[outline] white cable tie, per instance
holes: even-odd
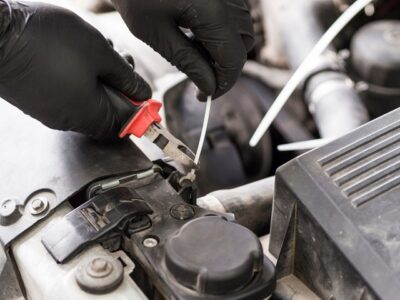
[[[194,161],[196,165],[199,163],[200,158],[204,143],[208,124],[210,115],[211,103],[211,96],[208,96],[207,99],[206,106],[203,123],[200,137]]]
[[[334,138],[324,138],[322,139],[317,139],[305,141],[296,142],[287,144],[282,144],[277,147],[278,151],[282,152],[289,151],[300,151],[309,150],[323,146],[334,140]]]

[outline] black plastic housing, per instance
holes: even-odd
[[[234,222],[229,216],[209,211],[196,206],[186,204],[164,178],[155,177],[150,184],[134,188],[134,192],[141,198],[145,200],[154,213],[148,215],[151,222],[151,227],[129,235],[125,239],[123,248],[140,266],[160,293],[167,299],[247,299],[251,300],[264,299],[272,294],[275,284],[275,269],[271,261],[263,255],[261,246],[256,235],[246,228]],[[144,241],[149,238],[157,240],[157,245],[149,248]],[[125,186],[130,188],[129,184]]]
[[[293,274],[323,299],[399,299],[400,291],[400,119],[400,108],[361,127],[349,134],[325,146],[307,153],[284,165],[277,171],[274,204],[273,208],[270,250],[278,258],[277,269],[278,278]]]

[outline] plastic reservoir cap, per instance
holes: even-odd
[[[248,229],[238,224],[227,221],[220,217],[209,216],[196,219],[189,222],[181,228],[177,234],[169,239],[166,244],[166,264],[168,269],[178,282],[200,293],[215,294],[223,294],[234,290],[238,290],[250,282],[256,272],[262,269],[263,259],[263,254],[261,245],[257,237]]]
[[[400,21],[396,20],[382,20],[369,23],[361,28],[355,35],[352,41],[351,48],[353,66],[360,77],[369,83],[385,87],[400,88]]]

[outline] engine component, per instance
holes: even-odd
[[[75,275],[76,280],[81,289],[89,293],[98,294],[105,294],[111,292],[117,288],[122,282],[124,273],[122,264],[119,260],[105,256],[95,256],[81,263],[76,272]]]
[[[151,164],[140,151],[128,142],[112,145],[99,145],[79,135],[49,129],[5,102],[0,100],[1,123],[0,130],[1,141],[0,146],[0,176],[2,181],[0,190],[0,202],[7,199],[14,199],[18,209],[11,214],[12,218],[6,217],[6,221],[0,220],[0,242],[7,247],[12,240],[43,218],[60,204],[78,192],[89,183],[103,177],[118,175],[151,168]],[[32,209],[35,215],[31,215],[30,206],[35,195],[44,196],[49,195],[47,204],[45,209],[39,213]],[[0,216],[5,212],[1,211]]]
[[[31,230],[14,241],[11,247],[15,264],[18,269],[19,276],[23,283],[27,299],[37,300],[38,299],[52,299],[67,300],[71,299],[90,300],[94,300],[103,297],[116,300],[133,299],[143,300],[147,299],[139,288],[129,275],[134,270],[135,266],[129,257],[121,250],[111,254],[99,245],[95,245],[88,247],[66,263],[62,264],[58,264],[51,256],[42,245],[41,240],[46,226],[68,214],[72,209],[70,205],[66,203],[57,208],[55,212]],[[117,265],[122,261],[123,267],[122,282],[120,270],[113,270],[113,274],[107,274],[109,269],[107,268],[105,274],[105,282],[100,278],[93,280],[90,288],[82,289],[76,277],[81,271],[81,267],[85,266],[94,259],[100,257],[112,262]],[[1,298],[4,286],[8,281],[1,281],[0,296]],[[23,299],[21,298],[3,297],[2,299]],[[103,283],[110,283],[110,278],[113,284],[106,286]],[[113,278],[107,277],[117,275]],[[97,295],[100,293],[104,295]]]
[[[263,18],[262,11],[260,5],[260,1],[258,0],[247,0],[246,2],[249,8],[250,13],[252,20],[254,36],[255,44],[254,42],[254,47],[250,54],[250,55],[254,54],[258,55],[259,54],[261,49],[265,43],[264,37],[263,26]]]
[[[274,186],[275,177],[270,177],[240,187],[229,190],[221,190],[213,192],[197,199],[197,205],[206,209],[223,213],[233,213],[237,222],[254,232],[259,236],[266,234],[269,232],[270,225]]]
[[[400,121],[400,108],[378,119],[329,144],[295,159],[282,167],[277,171],[271,230],[270,251],[275,257],[279,257],[277,264],[278,279],[293,275],[297,277],[322,299],[397,299],[400,292],[399,276],[400,244],[399,245],[400,211],[398,203],[400,188],[400,139],[399,135]]]
[[[0,202],[0,225],[5,226],[9,225],[15,222],[21,217],[21,213],[18,207],[17,202],[15,199],[4,199],[4,200]]]
[[[258,64],[250,64],[253,72],[247,72],[248,76],[242,76],[231,91],[213,103],[203,156],[197,178],[199,189],[199,196],[220,189],[238,186],[270,176],[273,170],[281,164],[294,157],[293,153],[283,154],[274,150],[276,144],[303,140],[308,140],[314,138],[307,125],[308,110],[301,99],[295,99],[289,103],[274,122],[273,129],[256,148],[249,147],[248,140],[263,115],[273,103],[275,90],[253,78],[258,78],[263,69]],[[180,80],[164,94],[165,112],[169,130],[191,148],[195,150],[199,138],[204,108],[204,104],[199,103],[195,97],[194,86]],[[273,137],[275,145],[270,144]]]
[[[133,232],[124,239],[125,250],[133,255],[149,277],[149,282],[153,282],[158,290],[166,299],[261,299],[272,293],[274,285],[274,273],[272,263],[262,255],[262,250],[256,236],[247,229],[237,224],[227,220],[228,216],[186,204],[182,200],[166,181],[156,177],[153,183],[134,190],[137,194],[146,198],[149,205],[154,212],[149,216],[152,226],[147,229]],[[152,298],[151,291],[148,296]]]
[[[304,0],[295,2],[287,0],[271,1],[266,0],[264,7],[270,6],[272,12],[279,13],[279,17],[275,16],[277,21],[277,27],[283,37],[282,44],[286,51],[289,67],[296,70],[291,78],[278,96],[268,113],[263,119],[249,142],[253,146],[257,144],[259,139],[265,132],[297,86],[303,79],[324,71],[312,69],[313,64],[319,54],[319,57],[327,47],[333,50],[332,46],[328,47],[331,42],[349,21],[350,22],[359,11],[372,0],[362,0],[356,1],[324,34],[324,29],[318,15],[318,6],[321,6],[319,1],[308,1]],[[338,119],[333,122],[323,123],[324,116],[318,116],[319,112],[331,111],[331,101],[324,102],[324,97],[318,98],[318,106],[322,109],[314,110],[310,106],[310,110],[319,121],[317,125],[323,138],[334,138],[355,128],[364,123],[368,118],[367,114],[362,102],[355,89],[347,89],[345,95],[348,96],[348,101],[354,102],[354,104],[343,106],[344,114],[339,113],[335,114],[331,113],[331,119],[337,117]],[[320,58],[325,59],[328,72],[332,72],[331,62],[326,54]],[[343,95],[343,85],[338,95],[334,95],[335,99]],[[351,108],[355,107],[359,110],[355,115]],[[323,76],[324,80],[331,80],[330,76]],[[344,117],[347,117],[344,123],[344,127],[341,128]],[[351,124],[356,126],[351,128],[345,127]],[[331,136],[324,135],[328,133],[333,135]],[[291,23],[286,21],[291,19]],[[350,80],[345,77],[345,81]],[[331,94],[335,93],[334,89]]]
[[[42,239],[44,245],[57,262],[62,263],[66,261],[83,248],[91,243],[97,242],[101,238],[106,240],[109,235],[113,236],[118,235],[118,232],[125,229],[125,224],[131,219],[152,213],[151,209],[141,197],[126,188],[120,187],[108,191],[93,198],[68,214],[61,220],[52,224],[48,228]],[[148,224],[144,223],[143,228],[148,227]]]
[[[263,253],[261,245],[256,236],[247,229],[237,224],[228,222],[220,217],[214,216],[198,218],[187,223],[174,235],[167,240],[165,246],[165,253],[166,267],[172,276],[181,284],[201,294],[226,294],[226,291],[232,291],[239,290],[245,286],[263,269],[264,261]],[[230,251],[221,251],[221,246]],[[261,296],[256,293],[254,297],[258,298]],[[213,237],[209,234],[213,231]],[[263,290],[261,294],[266,293]]]
[[[132,177],[104,190],[96,188],[94,197],[61,218],[49,224],[44,231],[42,243],[57,262],[67,263],[91,243],[100,242],[104,247],[113,251],[121,248],[135,260],[148,276],[147,282],[154,284],[156,288],[152,293],[159,292],[167,299],[243,299],[262,299],[270,295],[275,285],[274,266],[263,254],[260,242],[255,234],[233,221],[230,215],[217,213],[188,204],[169,182],[169,178],[164,178],[158,173],[150,174],[146,177]],[[119,267],[115,266],[111,263],[100,263],[98,270],[92,270],[93,262],[85,261],[76,277],[80,287],[92,293],[107,292],[114,288],[120,283],[118,274],[113,275],[112,270],[118,271]],[[95,275],[99,272],[103,275],[100,282]],[[94,184],[89,189],[93,192],[93,188],[104,185]],[[148,293],[149,299],[154,297]],[[164,175],[169,173],[160,171]]]
[[[280,69],[266,66],[255,61],[249,60],[245,64],[242,72],[243,74],[256,79],[262,82],[267,86],[276,89],[281,89],[286,83],[290,78],[291,72],[285,69]]]
[[[297,68],[307,56],[312,48],[315,46],[324,33],[323,23],[319,17],[322,11],[330,10],[330,14],[326,14],[331,19],[335,17],[335,10],[331,10],[332,4],[328,1],[318,1],[300,0],[296,1],[284,0],[261,0],[262,6],[267,20],[264,24],[265,28],[267,44],[267,52],[276,52],[280,55],[284,55],[288,66],[292,69]],[[273,23],[269,25],[268,18],[270,18]],[[272,39],[273,44],[271,45],[267,42]],[[269,50],[271,46],[277,48]],[[333,46],[328,48],[333,50]]]
[[[354,85],[347,75],[340,72],[332,71],[325,71],[314,75],[309,80],[306,86],[305,93],[305,99],[309,106],[309,109],[313,116],[321,137],[324,138],[333,138],[340,137],[368,121],[368,113],[359,95],[355,92]]]
[[[359,76],[368,83],[379,86],[391,88],[396,88],[400,89],[400,53],[399,49],[400,43],[400,21],[396,20],[383,20],[370,23],[362,27],[354,36],[351,43],[352,63]]]
[[[351,43],[351,58],[352,66],[358,78],[366,83],[365,100],[369,110],[374,118],[400,106],[399,105],[400,89],[400,21],[396,20],[383,20],[370,23],[362,27],[354,36]]]
[[[266,136],[257,148],[248,147],[248,141],[254,129],[260,120],[264,111],[265,99],[273,99],[273,91],[248,78],[241,78],[231,91],[213,103],[204,149],[200,163],[201,167],[197,174],[200,194],[204,194],[220,188],[229,188],[268,176],[271,170],[271,163],[272,149],[270,136]],[[194,86],[190,84],[184,84],[177,96],[169,96],[165,103],[166,116],[170,131],[192,149],[196,149],[199,138],[204,110],[204,106],[195,99]],[[248,118],[249,114],[253,118]]]

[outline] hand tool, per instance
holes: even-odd
[[[159,112],[162,106],[161,102],[151,99],[141,102],[139,102],[129,99],[120,93],[109,88],[106,88],[108,95],[113,98],[118,97],[123,101],[127,100],[136,107],[136,110],[120,131],[119,137],[123,138],[130,135],[133,135],[138,138],[142,138],[144,136],[161,149],[164,153],[167,156],[182,166],[186,174],[185,178],[194,181],[195,177],[195,172],[198,168],[198,164],[195,160],[195,155],[188,146],[175,137],[165,128],[160,124],[161,118]]]

